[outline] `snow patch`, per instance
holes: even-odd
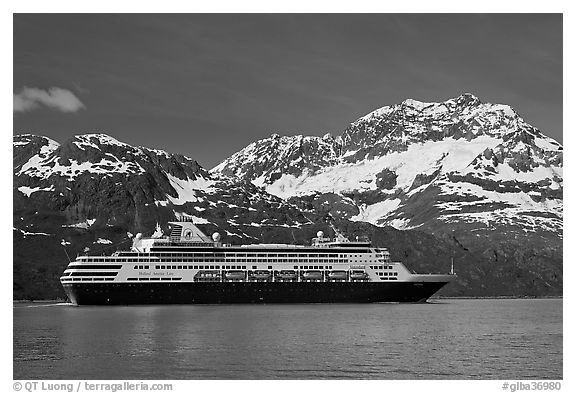
[[[74,228],[87,229],[93,225],[96,220],[97,219],[87,219],[87,220],[75,224],[67,225],[62,225],[62,227],[69,227]]]
[[[283,199],[287,199],[293,196],[312,194],[316,192],[329,193],[341,193],[353,190],[376,190],[376,176],[386,168],[396,173],[396,188],[408,190],[418,174],[429,174],[440,168],[442,173],[464,170],[472,160],[488,147],[494,147],[501,143],[500,139],[483,135],[469,141],[457,140],[449,138],[439,141],[429,141],[418,144],[411,144],[406,151],[394,152],[387,155],[373,159],[367,159],[354,163],[344,163],[324,168],[314,173],[305,169],[299,177],[289,174],[283,174],[280,178],[270,185],[263,184],[261,178],[256,179],[253,184],[265,187],[266,191]]]
[[[375,225],[399,207],[401,200],[399,199],[391,199],[389,200],[385,200],[368,206],[364,205],[360,206],[360,213],[357,215],[350,218],[351,221],[362,221],[371,223]]]
[[[196,202],[197,200],[194,191],[201,190],[208,193],[211,193],[215,191],[213,187],[215,181],[206,179],[202,177],[198,177],[197,179],[193,180],[189,178],[185,180],[180,179],[167,173],[165,173],[171,185],[178,194],[176,198],[167,195],[167,198],[175,205],[182,205],[188,202]]]
[[[18,187],[18,190],[28,197],[33,193],[39,191],[53,191],[55,190],[53,185],[49,186],[51,187],[43,188],[37,187],[33,188],[26,186],[24,186]]]
[[[22,233],[24,237],[29,236],[33,236],[37,235],[44,236],[52,236],[52,234],[40,232],[28,232],[17,228],[13,228],[13,230],[18,231]]]
[[[111,240],[103,238],[99,238],[94,242],[92,243],[97,244],[112,244],[113,242]]]

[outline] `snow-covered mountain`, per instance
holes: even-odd
[[[380,108],[356,120],[337,137],[274,136],[251,144],[212,169],[212,173],[238,177],[252,182],[270,193],[309,209],[323,209],[334,217],[369,222],[380,226],[391,225],[399,229],[418,228],[435,230],[452,229],[444,223],[467,222],[473,226],[516,225],[522,232],[547,230],[562,237],[562,146],[526,122],[508,105],[484,103],[470,93],[438,103],[425,103],[409,99],[399,104]]]
[[[210,174],[195,161],[187,157],[144,147],[133,147],[104,134],[91,134],[75,136],[62,145],[45,137],[23,134],[14,137],[14,189],[15,211],[22,207],[29,213],[29,205],[37,202],[59,208],[62,213],[59,219],[63,228],[89,223],[93,226],[105,228],[129,224],[132,230],[146,232],[161,222],[160,216],[170,216],[174,219],[182,215],[194,217],[198,223],[211,223],[225,227],[234,226],[235,218],[240,216],[254,226],[260,225],[297,227],[308,221],[299,210],[282,200],[269,194],[249,183],[235,181]],[[18,230],[31,231],[42,224],[23,219],[28,225]],[[246,238],[252,236],[240,230],[227,231],[232,236]]]

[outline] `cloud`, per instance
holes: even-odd
[[[75,112],[86,107],[71,91],[56,87],[52,87],[46,90],[35,88],[24,87],[20,92],[14,95],[14,103],[13,112],[25,112],[40,108],[42,106],[63,112]]]

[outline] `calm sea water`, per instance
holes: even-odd
[[[562,299],[519,299],[489,300],[449,299],[426,304],[308,305],[131,306],[127,307],[16,304],[13,311],[14,325],[14,379],[341,379],[562,379]]]

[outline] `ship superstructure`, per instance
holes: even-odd
[[[199,303],[259,303],[382,302],[423,302],[456,276],[452,274],[412,274],[401,262],[392,262],[387,248],[373,248],[368,240],[350,241],[341,236],[331,240],[320,231],[310,246],[278,244],[232,245],[222,243],[218,232],[209,238],[191,221],[170,222],[172,229],[169,237],[155,238],[144,238],[139,234],[134,237],[131,251],[118,251],[110,256],[80,256],[68,265],[60,280],[71,302],[75,304],[166,304]]]

